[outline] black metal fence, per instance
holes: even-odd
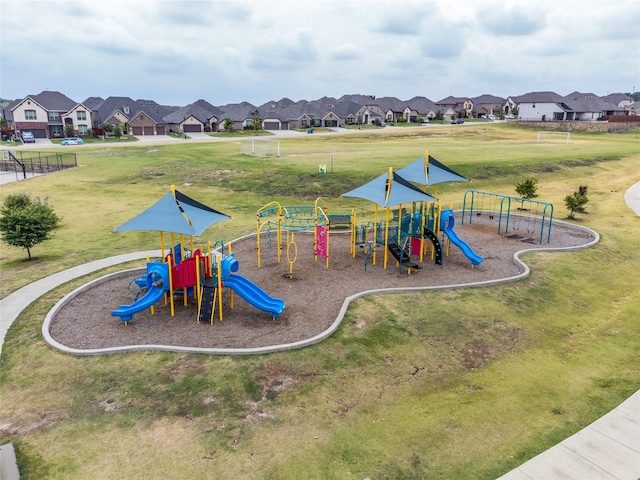
[[[6,150],[2,152],[2,160],[0,163],[0,171],[21,173],[26,178],[26,173],[35,174],[44,174],[66,169],[77,167],[77,159],[75,153],[50,153],[14,151]]]

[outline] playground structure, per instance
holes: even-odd
[[[112,312],[112,316],[118,316],[126,324],[132,320],[132,315],[148,308],[153,309],[155,304],[163,299],[171,307],[171,315],[174,316],[174,299],[182,297],[185,307],[189,298],[196,298],[198,306],[198,322],[206,320],[213,325],[216,308],[218,306],[219,320],[223,321],[223,288],[227,288],[236,293],[247,302],[259,309],[269,313],[275,318],[280,315],[285,307],[284,301],[270,296],[260,287],[237,273],[240,264],[232,252],[224,255],[224,244],[218,251],[212,251],[210,242],[207,254],[203,256],[200,249],[195,250],[192,254],[180,244],[175,245],[172,252],[165,255],[162,261],[154,262],[147,261],[145,275],[132,280],[140,289],[135,295],[135,301],[129,305],[122,305]],[[228,302],[233,309],[233,295],[230,293]]]
[[[325,258],[325,266],[329,269],[329,241],[332,226],[343,225],[350,229],[350,253],[354,259],[359,247],[365,253],[364,264],[365,272],[370,259],[373,265],[377,264],[378,247],[383,247],[383,269],[387,268],[390,253],[395,259],[398,267],[407,269],[407,273],[419,269],[426,256],[442,267],[451,243],[459,247],[474,267],[483,261],[453,230],[454,222],[452,212],[442,216],[442,209],[438,200],[389,168],[388,172],[342,196],[367,199],[376,203],[374,221],[358,225],[356,212],[337,214],[329,213],[327,203],[319,197],[313,206],[283,206],[277,202],[272,202],[259,209],[256,214],[256,227],[258,268],[266,258],[275,257],[279,264],[285,251],[290,270],[284,275],[293,278],[293,266],[297,258],[298,250],[295,238],[296,231],[314,229],[314,259]],[[425,184],[429,178],[433,184],[448,181],[462,181],[466,179],[431,157],[427,154],[402,170]],[[379,206],[384,207],[384,218],[380,218]],[[412,256],[418,256],[417,262],[412,260]],[[438,236],[441,232],[443,236],[441,241]]]
[[[259,269],[263,260],[269,258],[276,257],[279,264],[282,259],[283,248],[286,244],[286,257],[290,268],[286,275],[290,278],[294,276],[293,266],[297,260],[298,248],[295,239],[295,232],[313,229],[314,241],[313,246],[314,256],[316,261],[320,258],[325,259],[325,267],[329,269],[329,234],[332,216],[327,214],[328,204],[321,198],[317,198],[313,206],[284,206],[274,201],[260,208],[256,214],[257,261]]]
[[[376,266],[379,247],[383,247],[383,269],[387,268],[390,253],[399,269],[405,268],[408,274],[421,268],[426,257],[441,268],[452,244],[459,248],[474,267],[484,261],[454,230],[455,223],[453,209],[444,209],[436,197],[425,192],[431,184],[435,194],[437,183],[468,180],[426,154],[400,171],[412,177],[408,180],[392,169],[368,183],[342,195],[365,199],[375,202],[374,220],[359,225],[355,209],[348,213],[330,214],[327,202],[318,197],[312,206],[284,206],[274,201],[260,208],[256,213],[257,265],[274,256],[279,264],[285,254],[289,269],[282,277],[292,279],[299,251],[295,236],[297,232],[313,230],[313,259],[324,259],[325,269],[329,269],[331,228],[337,226],[348,227],[350,238],[350,255],[355,258],[359,247],[364,253],[364,270],[369,262]],[[213,223],[230,218],[174,190],[155,205],[114,231],[131,230],[160,230],[161,249],[164,256],[162,262],[147,262],[147,274],[135,280],[135,284],[146,293],[130,305],[122,305],[111,313],[127,324],[135,313],[151,307],[164,298],[174,316],[174,298],[181,297],[186,306],[189,298],[195,298],[198,304],[198,322],[206,320],[213,324],[216,308],[222,321],[223,287],[229,288],[228,302],[233,309],[233,293],[276,318],[285,309],[284,301],[270,296],[262,289],[237,273],[239,266],[229,247],[226,255],[224,243],[217,251],[212,251],[210,242],[205,255],[202,248],[195,248],[193,238]],[[492,220],[497,216],[498,234],[526,227],[529,234],[540,209],[540,244],[546,227],[549,243],[553,208],[550,203],[474,190],[465,192],[462,220],[464,225],[469,194],[469,224],[473,216],[487,213]],[[477,205],[486,199],[501,201],[495,211],[486,211]],[[162,229],[170,231],[172,250],[165,256]],[[183,234],[190,235],[190,248],[186,249]],[[180,242],[174,242],[174,233],[180,233]],[[379,207],[384,208],[384,217],[380,216]],[[187,223],[187,229],[177,219]],[[411,182],[422,184],[422,189]],[[161,226],[152,225],[160,220]]]
[[[353,233],[352,253],[355,257],[356,244],[365,251],[365,271],[369,257],[376,264],[376,247],[384,246],[383,268],[387,268],[389,252],[395,258],[398,266],[407,268],[407,273],[411,273],[411,269],[420,269],[420,264],[411,261],[411,254],[418,255],[420,263],[428,252],[427,247],[431,246],[430,257],[436,265],[443,266],[443,259],[448,253],[451,241],[460,248],[475,267],[483,259],[477,254],[453,232],[453,216],[448,214],[443,218],[441,204],[435,196],[437,183],[452,181],[467,181],[463,177],[431,157],[428,153],[395,173],[390,167],[388,173],[380,176],[370,182],[343,195],[366,199],[376,204],[374,222],[356,227]],[[446,249],[438,238],[440,231],[446,236]],[[434,196],[426,194],[427,185],[434,185]],[[385,209],[385,218],[379,221],[379,205]],[[421,189],[410,182],[421,184],[425,187]],[[407,210],[403,209],[403,204],[412,206]],[[404,172],[407,178],[401,176],[399,172]]]
[[[497,220],[497,235],[507,234],[511,231],[526,233],[530,235],[538,233],[538,243],[542,245],[546,230],[546,243],[550,242],[554,208],[551,203],[513,196],[475,190],[467,190],[464,195],[462,215],[462,225],[468,212],[468,223],[471,224],[474,216],[478,217],[485,215],[491,220]]]
[[[206,311],[212,325],[216,300],[219,307],[219,319],[223,319],[222,304],[222,289],[226,286],[256,307],[268,312],[275,318],[281,313],[285,306],[283,301],[272,298],[258,286],[236,274],[239,264],[231,252],[231,245],[226,256],[223,242],[214,253],[209,241],[206,256],[202,252],[202,248],[195,248],[194,239],[210,226],[229,217],[179,192],[172,187],[172,191],[135,218],[116,228],[113,232],[133,230],[155,230],[160,232],[160,247],[163,257],[161,262],[151,262],[147,258],[147,270],[145,275],[132,281],[139,289],[131,305],[123,305],[112,311],[112,315],[120,318],[127,325],[134,314],[148,308],[153,312],[153,306],[163,298],[170,307],[172,317],[175,312],[175,297],[182,297],[185,307],[189,298],[195,298],[199,306],[198,321],[203,317],[202,312]],[[165,255],[164,234],[168,231],[172,248]],[[185,247],[185,234],[189,237],[189,248]],[[233,296],[230,292],[230,304],[233,309]],[[179,234],[179,243],[175,242],[175,233]]]

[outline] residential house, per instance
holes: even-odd
[[[444,117],[444,119],[448,120],[454,117],[454,115],[458,118],[472,118],[473,116],[474,105],[472,100],[467,97],[457,97],[449,96],[436,102],[437,107],[443,111],[443,113],[448,112]]]
[[[435,118],[439,109],[433,101],[423,96],[416,96],[406,102],[406,106],[404,111],[404,115],[407,121],[415,123],[426,122]]]
[[[625,109],[635,103],[634,99],[628,95],[623,93],[613,93],[605,96],[601,98],[607,102],[616,105]]]
[[[406,103],[395,97],[381,97],[376,99],[372,103],[372,105],[377,105],[380,111],[384,112],[384,120],[387,122],[396,122],[405,118],[405,113]]]
[[[626,115],[624,108],[609,102],[598,96],[592,93],[582,93],[577,91],[565,96],[565,103],[571,109],[567,116],[567,120],[585,121],[594,120],[600,120],[602,116],[619,115]]]
[[[67,136],[68,132],[72,136],[87,136],[92,126],[92,109],[81,103],[76,105],[61,117],[64,123],[64,130],[59,132],[58,131],[54,132],[54,137],[58,137]],[[71,133],[67,131],[71,129]]]
[[[131,133],[135,136],[160,135],[167,135],[167,124],[164,118],[172,112],[172,108],[160,105],[154,101],[139,99],[134,104],[134,110],[128,124],[129,128],[127,133]]]
[[[90,97],[81,103],[91,109],[92,126],[93,130],[101,128],[105,124],[116,126],[124,125],[124,133],[128,133],[128,123],[132,116],[136,110],[134,100],[128,97],[112,97],[105,99],[98,97]]]
[[[629,115],[634,116],[640,116],[640,102],[636,102],[626,107],[626,109],[629,113]]]
[[[217,107],[223,112],[221,116],[222,120],[219,124],[219,130],[224,130],[224,123],[228,117],[233,123],[233,130],[240,131],[249,128],[253,125],[254,118],[259,116],[259,111],[257,107],[247,102],[243,102],[236,104],[229,104]]]
[[[64,135],[64,127],[63,118],[69,111],[75,107],[77,103],[61,93],[56,91],[44,91],[36,95],[30,95],[21,100],[17,100],[7,107],[11,112],[12,127],[15,129],[17,134],[26,131],[32,132],[35,138],[45,138],[60,137]]]
[[[566,105],[564,97],[554,92],[548,91],[542,92],[531,92],[520,96],[510,97],[518,106],[519,120],[542,121],[563,121],[568,119],[566,113],[572,110]]]
[[[219,131],[223,114],[222,110],[216,107],[202,99],[181,108],[179,108],[163,118],[170,131],[176,132],[181,131],[185,133],[204,132],[212,132]]]
[[[472,116],[476,118],[482,118],[483,116],[494,115],[499,118],[506,100],[503,98],[487,94],[484,94],[480,96],[472,98],[473,107]]]

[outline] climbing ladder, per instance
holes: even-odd
[[[201,291],[200,297],[201,299],[198,309],[198,322],[207,321],[212,325],[213,325],[215,310],[215,306],[217,299],[218,290],[216,285],[210,282],[207,282],[200,287]]]
[[[434,249],[434,261],[435,265],[443,266],[443,251],[442,246],[437,236],[432,230],[425,226],[423,232],[424,237],[428,238],[432,242]]]

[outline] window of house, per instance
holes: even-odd
[[[37,118],[36,111],[34,110],[25,110],[25,119],[28,120],[36,120]]]
[[[87,118],[86,113],[85,111],[77,111],[77,120],[80,121],[86,121]]]
[[[81,136],[86,136],[88,133],[88,126],[86,125],[78,125],[78,134]]]
[[[54,121],[59,120],[60,118],[59,112],[53,112],[53,111],[48,113],[49,117],[49,120]]]

